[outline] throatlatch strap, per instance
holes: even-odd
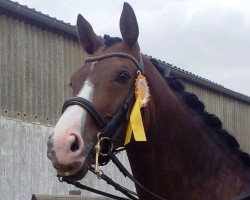
[[[134,96],[134,88],[133,86],[129,94],[124,101],[118,111],[114,116],[112,119],[102,131],[101,130],[102,136],[111,138],[113,142],[118,136],[120,134],[117,132],[117,128],[118,128],[123,120],[126,120],[126,116],[129,109],[129,107]]]

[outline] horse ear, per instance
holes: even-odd
[[[132,47],[136,44],[139,34],[139,30],[137,20],[134,12],[132,8],[129,4],[125,2],[123,6],[123,10],[120,19],[120,29],[123,40],[127,47]]]
[[[91,54],[98,49],[100,44],[100,40],[98,36],[97,36],[93,30],[93,29],[89,22],[80,14],[79,14],[77,18],[77,29],[78,37],[83,48],[88,54]]]

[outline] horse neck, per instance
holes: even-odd
[[[201,198],[216,199],[220,199],[222,194],[225,193],[225,199],[229,198],[250,189],[249,175],[249,171],[238,158],[231,154],[229,149],[223,142],[218,139],[216,134],[211,132],[205,125],[198,115],[188,108],[168,87],[163,79],[152,69],[149,73],[148,80],[151,92],[151,103],[149,104],[150,118],[148,125],[146,129],[148,141],[143,143],[133,143],[128,146],[127,150],[128,156],[134,176],[149,189],[157,194],[173,199],[197,199]],[[136,189],[142,199],[154,199],[139,188]],[[209,194],[211,198],[207,198]]]

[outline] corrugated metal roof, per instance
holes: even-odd
[[[31,19],[44,24],[50,27],[67,33],[75,37],[77,36],[76,29],[76,27],[70,24],[52,17],[50,17],[50,16],[37,11],[34,9],[29,8],[26,6],[21,5],[17,2],[13,2],[8,0],[0,0],[0,7],[1,7],[10,11]],[[177,67],[163,61],[159,60],[157,61],[161,64],[160,65],[168,74],[181,77],[191,82],[197,83],[203,87],[207,88],[226,95],[244,102],[250,104],[250,97],[228,89],[224,87],[223,86],[198,76],[190,72],[181,69]]]
[[[74,26],[69,23],[67,23],[54,17],[52,17],[34,9],[32,9],[24,5],[22,5],[17,2],[13,2],[9,0],[0,0],[0,7],[15,13],[39,22],[56,29],[63,31],[70,34],[74,36],[77,36],[76,30],[75,26]]]
[[[186,80],[197,84],[201,86],[223,94],[236,99],[244,102],[250,104],[250,97],[246,95],[228,89],[221,85],[204,78],[201,77],[190,72],[186,71],[168,63],[164,62],[160,60],[157,60],[159,64],[159,65],[165,72],[167,77],[168,76],[177,76],[182,78]]]

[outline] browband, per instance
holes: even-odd
[[[101,55],[87,57],[85,60],[85,63],[94,61],[99,60],[106,58],[113,57],[121,57],[128,58],[132,61],[134,62],[134,63],[139,69],[142,73],[143,75],[144,73],[144,67],[143,63],[142,54],[140,54],[140,58],[139,63],[136,58],[135,58],[131,55],[127,53],[123,52],[110,52],[112,53],[99,54]]]

